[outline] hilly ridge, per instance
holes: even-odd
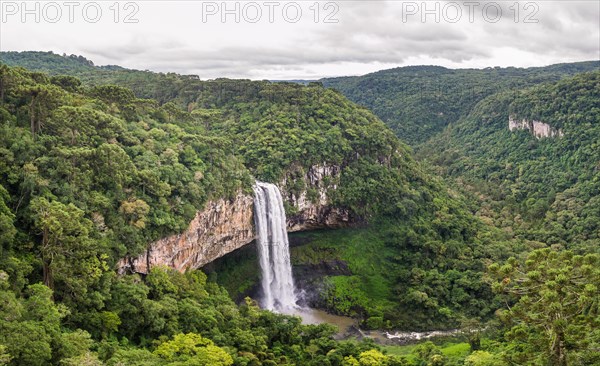
[[[597,251],[600,246],[599,208],[600,183],[600,72],[591,72],[564,79],[556,83],[544,84],[512,93],[499,93],[480,102],[469,115],[463,118],[419,149],[419,157],[433,163],[443,175],[452,179],[459,179],[463,188],[482,198],[480,214],[491,218],[496,226],[514,231],[514,235],[556,246],[584,251]],[[527,131],[508,131],[509,115],[529,120],[538,120],[562,131],[565,135],[538,139]]]
[[[441,131],[449,124],[468,114],[477,103],[486,97],[507,90],[515,90],[540,83],[556,81],[564,77],[587,71],[597,70],[600,66],[598,61],[561,64],[544,67],[526,68],[449,69],[439,66],[411,66],[385,70],[357,77],[326,78],[321,80],[325,86],[334,88],[340,91],[351,100],[370,109],[380,118],[403,140],[412,146],[417,146]]]

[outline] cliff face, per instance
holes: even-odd
[[[334,207],[330,203],[329,193],[337,189],[337,183],[340,172],[340,168],[334,165],[330,165],[325,164],[312,166],[307,172],[300,177],[305,187],[298,195],[291,191],[288,187],[292,184],[288,184],[290,177],[286,176],[279,186],[284,187],[282,191],[282,195],[295,212],[287,216],[288,232],[309,230],[328,227],[332,228],[346,226],[352,221],[351,215],[347,210]]]
[[[518,120],[516,116],[509,116],[509,130],[512,131],[520,129],[521,130],[527,130],[534,135],[538,139],[542,138],[553,137],[561,137],[564,135],[561,129],[557,129],[552,127],[546,123],[539,121],[534,120],[530,121],[525,119]]]
[[[136,258],[125,258],[119,262],[119,273],[135,272],[140,273],[147,273],[152,266],[165,265],[184,272],[187,268],[197,268],[238,248],[254,240],[253,213],[253,197],[240,193],[232,200],[220,199],[216,201],[209,201],[204,210],[197,212],[195,217],[190,223],[188,228],[184,233],[167,237],[150,244],[145,253]]]
[[[123,258],[118,265],[118,270],[121,274],[130,272],[147,273],[151,267],[163,265],[182,271],[191,268],[198,268],[253,241],[255,237],[253,211],[253,196],[240,193],[232,200],[221,199],[208,202],[203,210],[198,212],[184,233],[167,237],[150,244],[145,253],[135,258]],[[334,207],[330,203],[328,193],[337,188],[336,182],[340,172],[340,167],[324,164],[311,167],[307,172],[295,177],[295,182],[303,186],[299,193],[292,193],[291,184],[292,175],[286,176],[279,186],[292,214],[287,216],[287,226],[289,232],[331,227],[331,228],[347,226],[352,222],[351,214],[346,210]]]

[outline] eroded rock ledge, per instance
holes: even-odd
[[[560,137],[564,136],[562,130],[552,127],[546,123],[540,121],[523,119],[519,120],[516,116],[512,115],[509,118],[509,131],[520,130],[527,130],[537,138]]]
[[[208,202],[203,210],[198,212],[184,233],[167,237],[151,243],[145,253],[135,258],[123,258],[118,265],[118,273],[148,273],[149,269],[155,266],[168,266],[182,272],[188,269],[201,267],[255,240],[253,212],[253,196],[239,193],[233,200],[221,199]],[[287,190],[289,175],[279,184],[283,197],[295,212],[286,219],[289,232],[327,228],[335,228],[347,226],[355,220],[347,210],[331,206],[328,192],[337,189],[340,168],[333,165],[323,164],[313,166],[299,178],[303,180],[304,189],[298,194]]]

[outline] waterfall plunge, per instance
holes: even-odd
[[[286,220],[282,197],[277,186],[269,183],[257,182],[253,188],[255,195],[254,202],[255,212],[254,217],[257,234],[257,240],[260,264],[262,275],[263,307],[270,310],[276,310],[282,312],[288,312],[297,307],[294,283],[291,268],[288,237],[286,227]]]

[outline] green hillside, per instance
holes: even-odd
[[[600,131],[600,72],[585,73],[551,84],[545,84],[513,93],[501,93],[485,99],[472,112],[423,146],[418,155],[437,166],[441,174],[457,181],[461,188],[479,199],[479,214],[514,236],[581,251],[597,251],[600,246]],[[508,131],[509,115],[523,119],[543,121],[552,127],[563,132],[564,136],[537,139],[528,131]]]
[[[408,148],[370,112],[351,103],[339,93],[316,85],[221,80],[195,83],[203,88],[194,98],[187,111],[174,104],[139,98],[130,90],[118,85],[83,85],[75,76],[55,76],[2,65],[0,69],[0,122],[1,242],[2,294],[8,301],[0,339],[16,365],[40,365],[85,355],[90,348],[104,361],[135,358],[135,353],[161,365],[162,350],[150,346],[155,339],[185,342],[175,336],[181,332],[193,332],[215,341],[193,340],[225,360],[231,357],[238,365],[255,358],[264,361],[285,357],[290,363],[306,361],[306,353],[292,353],[287,349],[331,334],[328,327],[304,328],[294,320],[247,307],[237,308],[215,284],[205,284],[203,275],[198,272],[182,275],[158,268],[142,281],[138,276],[116,277],[112,266],[124,255],[140,253],[151,240],[182,231],[194,214],[208,199],[232,196],[238,189],[249,190],[254,177],[277,182],[291,166],[296,171],[324,161],[343,167],[333,203],[348,208],[378,229],[357,232],[361,237],[378,236],[373,250],[382,250],[382,266],[402,259],[391,255],[396,251],[410,258],[425,271],[451,271],[457,266],[470,271],[454,274],[466,279],[452,286],[466,289],[462,300],[442,296],[431,305],[432,324],[454,323],[468,299],[491,295],[478,273],[482,271],[480,243],[475,236],[480,226],[464,204],[414,161]],[[361,316],[408,324],[406,320],[393,318],[400,292],[392,290],[394,282],[407,276],[402,266],[382,275],[383,296],[380,302],[357,304]],[[289,334],[268,335],[281,322],[292,322],[287,332],[312,332],[303,339]],[[373,271],[361,273],[361,267],[354,267],[359,292],[368,287]],[[31,331],[40,335],[35,346],[18,340]],[[346,351],[358,358],[363,350],[353,345]],[[316,364],[338,344],[328,343]],[[399,237],[384,238],[395,233],[410,233],[410,241]],[[253,333],[239,333],[252,322]],[[446,305],[449,309],[439,317],[437,309]],[[483,302],[477,312],[491,311]],[[401,291],[420,285],[406,283]],[[455,247],[453,252],[445,253],[447,244]],[[35,312],[54,313],[52,319]],[[426,289],[436,299],[436,288]],[[225,346],[227,357],[217,348]]]
[[[503,265],[495,264],[489,267],[488,274],[497,281],[492,287],[496,292],[505,294],[508,305],[497,314],[505,325],[502,349],[489,348],[492,352],[484,356],[499,355],[509,364],[591,365],[600,362],[596,350],[600,340],[598,329],[598,303],[600,276],[598,269],[600,244],[600,72],[592,72],[511,93],[499,93],[480,102],[469,115],[463,118],[426,143],[419,151],[421,159],[429,161],[452,184],[471,198],[474,205],[479,207],[478,216],[519,241],[525,240],[531,248],[542,248],[516,259],[510,259]],[[528,129],[509,131],[509,120],[514,119],[543,122],[556,133],[552,136],[538,138]]]
[[[351,100],[370,109],[381,119],[403,140],[412,146],[417,146],[443,130],[448,125],[467,115],[477,103],[486,97],[502,91],[513,90],[545,82],[556,81],[564,77],[587,71],[598,70],[600,63],[591,61],[577,63],[553,65],[547,67],[525,68],[449,69],[437,66],[411,66],[385,70],[358,77],[327,78],[322,80],[324,85],[338,90]]]
[[[321,83],[301,84],[222,79],[203,81],[196,77],[95,66],[83,57],[37,52],[0,54],[0,365],[329,365],[333,366],[518,365],[590,365],[598,363],[598,301],[599,294],[600,170],[600,72],[579,73],[598,67],[598,63],[567,64],[535,69],[452,70],[434,67],[410,67],[359,77],[323,81],[370,108],[384,120]],[[335,341],[330,325],[305,326],[296,318],[260,310],[250,298],[238,306],[217,282],[227,286],[233,296],[253,285],[252,256],[224,263],[225,272],[207,276],[200,270],[181,274],[166,268],[155,268],[147,275],[116,276],[115,263],[125,255],[141,253],[151,241],[183,230],[208,200],[250,191],[255,178],[276,183],[324,162],[341,166],[331,200],[360,218],[360,226],[343,230],[300,233],[294,237],[303,244],[292,248],[292,263],[309,272],[327,265],[342,266],[344,270],[317,278],[314,304],[331,312],[358,318],[361,328],[419,330],[462,328],[461,342],[469,342],[469,356],[463,343],[452,352],[427,342],[414,347],[409,357],[389,356],[373,342]],[[508,130],[509,119],[543,121],[556,136],[538,139],[528,130]],[[452,91],[415,97],[415,90],[428,90],[435,84]],[[288,190],[303,190],[300,183],[287,179]],[[395,133],[416,145],[417,154],[397,137]]]
[[[81,56],[73,55],[60,55],[49,52],[0,52],[0,62],[4,63],[9,66],[20,66],[32,71],[42,72],[55,76],[64,74],[77,77],[84,85],[91,86],[114,84],[120,85],[131,89],[137,97],[154,99],[161,104],[171,101],[187,110],[189,103],[195,102],[199,94],[206,92],[210,94],[217,93],[221,84],[225,83],[237,85],[237,82],[226,79],[220,79],[220,84],[207,84],[201,81],[197,75],[182,75],[174,73],[157,73],[146,71],[128,69],[118,66],[94,66],[93,62]],[[242,91],[238,87],[237,92]]]

